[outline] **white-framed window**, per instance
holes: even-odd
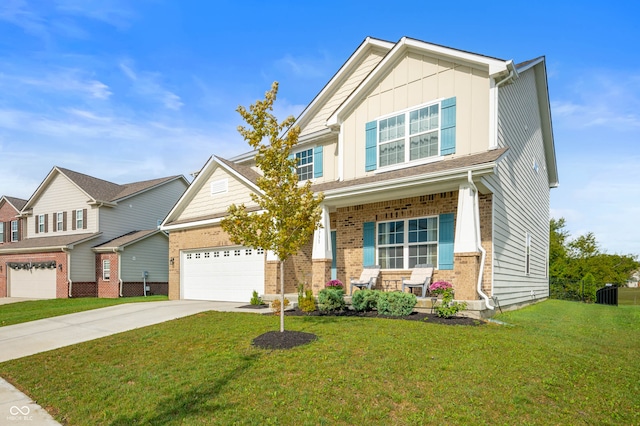
[[[313,166],[313,149],[312,148],[297,152],[294,154],[297,161],[296,170],[298,177],[299,181],[302,181],[312,179],[314,175]]]
[[[15,221],[11,221],[11,242],[15,242],[19,240],[19,233],[18,228],[19,228],[18,224],[18,220],[13,220]]]
[[[110,260],[108,259],[104,259],[103,261],[102,270],[103,280],[107,281],[108,280],[110,279]]]
[[[0,244],[4,243],[5,241],[5,227],[4,222],[0,222]]]
[[[530,274],[530,270],[531,250],[531,245],[532,239],[531,235],[527,232],[525,236],[525,274],[528,275]]]
[[[38,214],[38,232],[40,233],[44,233],[45,231],[45,216],[44,214],[40,214],[39,216]]]
[[[75,213],[76,230],[77,229],[83,229],[84,225],[83,210],[76,210]]]
[[[191,260],[192,258],[192,254],[190,253],[189,252],[186,256],[187,260]]]
[[[417,264],[424,264],[437,265],[438,239],[438,216],[382,222],[377,223],[377,252],[378,264],[384,269],[411,269]]]
[[[431,157],[436,157],[440,155],[440,131],[441,127],[440,116],[440,103],[436,102],[411,109],[401,113],[379,119],[377,124],[378,134],[378,159],[379,167],[384,167]]]
[[[56,230],[59,231],[63,231],[64,229],[64,213],[62,212],[57,212],[56,215]]]

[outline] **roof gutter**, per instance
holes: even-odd
[[[68,297],[71,298],[73,297],[72,293],[72,289],[73,283],[71,279],[71,258],[69,249],[63,247],[62,250],[66,255],[66,268],[67,272],[68,292]]]

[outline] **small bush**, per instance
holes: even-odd
[[[253,305],[261,305],[263,304],[263,300],[259,297],[258,292],[254,290],[252,296],[252,297],[250,300],[250,304]]]
[[[414,294],[399,292],[380,292],[377,299],[377,309],[379,315],[400,316],[406,316],[411,314],[417,302],[417,298]]]
[[[321,312],[328,313],[341,311],[345,308],[346,304],[344,298],[344,292],[342,288],[329,287],[320,291],[318,297],[318,308]]]
[[[452,288],[447,288],[441,292],[442,298],[440,304],[436,305],[434,309],[435,309],[437,315],[442,318],[451,318],[456,315],[460,311],[466,309],[467,305],[466,302],[457,302],[453,301],[454,293]]]
[[[373,311],[373,310],[377,309],[378,297],[380,291],[365,289],[354,292],[352,295],[352,305],[354,309],[359,312]]]
[[[279,297],[271,302],[271,308],[272,310],[275,315],[280,315],[281,312],[280,309],[281,302]],[[288,306],[289,306],[290,302],[286,297],[284,300],[284,305],[285,311]]]
[[[307,289],[301,299],[300,297],[298,302],[300,309],[304,312],[312,312],[316,310],[316,302],[312,290]]]

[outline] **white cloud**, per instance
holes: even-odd
[[[90,98],[105,100],[109,98],[112,94],[110,87],[106,84],[98,80],[88,77],[85,71],[78,69],[74,69],[58,68],[60,69],[49,70],[43,74],[29,74],[29,70],[24,70],[23,74],[0,74],[0,85],[4,84],[11,89],[11,93],[18,93],[21,97],[22,95],[18,87],[31,88],[50,94],[59,94],[68,93],[86,96]]]
[[[75,16],[79,16],[88,18],[103,22],[120,29],[128,28],[135,15],[133,11],[126,2],[115,0],[56,0],[56,9],[61,13]]]
[[[324,78],[330,65],[329,62],[328,55],[324,54],[320,57],[298,57],[288,54],[276,61],[276,67],[290,72],[298,77],[309,78]]]
[[[161,77],[158,73],[144,72],[136,72],[130,64],[120,61],[119,66],[125,76],[131,81],[134,92],[146,98],[161,102],[164,107],[171,110],[179,110],[184,104],[180,96],[165,88],[160,83]]]
[[[21,28],[28,34],[44,38],[48,38],[49,34],[48,27],[46,19],[30,8],[26,1],[22,0],[3,0],[0,4],[0,20],[8,22]]]

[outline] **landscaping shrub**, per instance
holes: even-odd
[[[445,281],[439,281],[434,283],[429,287],[429,291],[434,294],[442,295],[442,298],[439,304],[434,308],[438,316],[444,318],[450,318],[456,315],[460,311],[466,309],[467,305],[465,302],[453,302],[454,292],[451,284]]]
[[[411,314],[417,302],[417,298],[414,294],[401,292],[395,291],[397,292],[380,292],[377,298],[377,309],[379,315],[400,316],[406,316]]]
[[[315,298],[311,289],[306,289],[302,298],[299,298],[299,308],[304,312],[312,312],[316,310],[316,302]]]
[[[250,304],[253,305],[261,305],[263,304],[263,300],[259,297],[258,292],[254,290],[252,296],[252,297],[250,300]]]
[[[377,309],[378,297],[380,291],[373,290],[367,289],[357,291],[352,294],[352,305],[354,309],[359,312],[363,312],[370,311]]]
[[[318,308],[321,312],[328,313],[334,312],[341,311],[345,308],[346,304],[344,298],[344,292],[342,288],[328,287],[319,292],[318,299]]]
[[[280,309],[281,302],[279,297],[271,302],[271,308],[272,310],[275,315],[280,315],[281,312]],[[288,306],[289,306],[290,302],[286,297],[284,300],[284,305],[285,311]]]

